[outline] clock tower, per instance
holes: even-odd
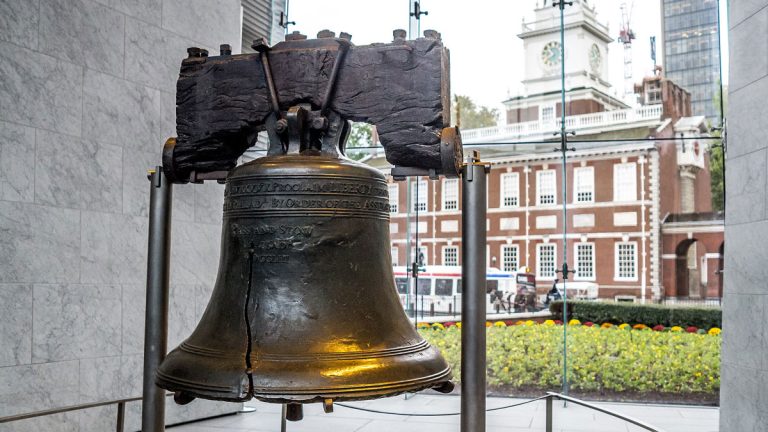
[[[595,8],[589,0],[573,0],[573,5],[566,6],[564,12],[565,68],[565,84],[567,95],[566,115],[575,115],[616,109],[627,108],[627,105],[612,95],[611,85],[608,81],[608,44],[612,42],[607,25],[598,22]],[[553,6],[553,0],[538,0],[534,20],[522,23],[522,31],[518,36],[524,43],[525,74],[524,78],[525,96],[513,98],[504,102],[508,111],[508,123],[535,120],[548,120],[559,114],[562,62],[560,40],[560,9]]]

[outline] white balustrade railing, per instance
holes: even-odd
[[[638,108],[608,111],[565,117],[566,130],[575,130],[604,127],[635,122],[660,119],[663,112],[662,105],[653,105]],[[485,128],[461,130],[462,142],[468,142],[482,140],[491,141],[495,140],[513,138],[557,132],[560,128],[561,118],[544,121],[540,120],[510,124]]]

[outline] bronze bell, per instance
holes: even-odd
[[[395,290],[390,252],[388,187],[381,172],[322,147],[313,147],[308,137],[298,137],[299,145],[285,145],[265,156],[231,170],[226,181],[222,239],[219,271],[212,297],[202,318],[192,335],[168,355],[156,372],[157,386],[177,392],[177,400],[206,399],[244,401],[253,397],[266,402],[298,403],[369,399],[429,388],[451,391],[451,370],[440,353],[418,334],[404,312]],[[289,127],[301,129],[303,120],[293,110],[289,117]]]

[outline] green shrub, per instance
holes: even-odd
[[[608,329],[582,326],[567,326],[568,338],[568,375],[571,388],[575,390],[602,392],[654,392],[684,394],[718,394],[720,381],[720,336],[681,332],[668,332]],[[558,390],[562,375],[563,326],[519,325],[487,328],[487,382],[489,387],[499,389],[525,389]],[[460,381],[461,330],[454,326],[443,330],[419,329],[420,334],[441,351],[454,370],[454,379]]]
[[[602,302],[568,301],[568,319],[574,318],[584,322],[589,321],[600,324],[606,322],[617,324],[625,323],[634,324],[644,324],[650,327],[661,325],[666,327],[677,326],[685,327],[690,326],[706,329],[714,327],[722,328],[722,311],[718,308],[676,307],[648,304],[613,302]],[[562,301],[550,303],[550,310],[556,319],[562,317]]]

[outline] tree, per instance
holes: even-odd
[[[462,129],[471,129],[496,126],[498,118],[498,110],[489,108],[484,106],[477,107],[470,97],[461,95],[455,95],[452,110],[452,116],[454,123]]]
[[[711,142],[709,153],[710,158],[709,163],[711,184],[712,206],[715,211],[724,211],[725,181],[724,172],[725,168],[724,151],[722,139],[718,139]],[[727,104],[727,95],[722,95],[722,86],[719,86],[721,90],[716,93],[713,98],[713,102],[719,111],[721,110],[721,97],[725,97],[722,101],[723,109]],[[723,130],[715,130],[711,135],[720,138]],[[720,112],[721,119],[725,113]]]
[[[372,125],[361,122],[353,122],[351,128],[349,136],[346,145],[348,157],[354,160],[359,160],[365,157],[371,150],[349,151],[349,150],[356,147],[369,147],[374,145],[373,140],[373,130]]]
[[[723,199],[725,191],[724,188],[724,157],[722,144],[722,140],[716,140],[710,147],[710,158],[709,162],[710,166],[711,193],[713,210],[718,211],[723,211]],[[717,131],[712,134],[719,137],[721,132]]]

